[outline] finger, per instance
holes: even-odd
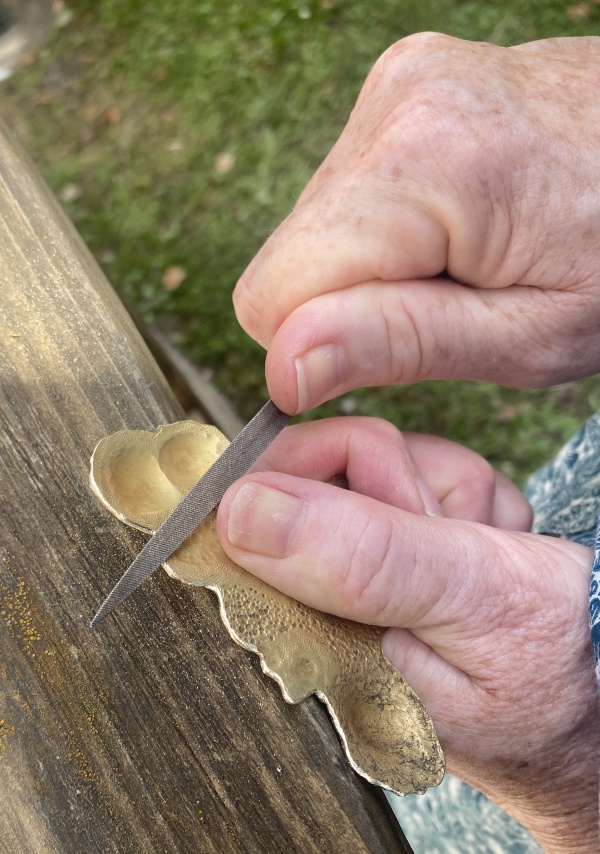
[[[370,73],[346,128],[326,161],[309,184],[293,211],[262,248],[236,285],[234,296],[236,314],[245,331],[267,348],[280,324],[294,309],[315,296],[373,280],[392,281],[436,276],[446,269],[458,280],[503,286],[517,280],[527,268],[530,253],[523,253],[519,265],[500,271],[502,257],[511,239],[512,220],[506,205],[506,187],[498,185],[496,159],[501,155],[507,175],[514,168],[507,133],[491,156],[485,133],[473,136],[473,119],[464,103],[454,101],[455,91],[462,91],[464,81],[454,84],[455,68],[476,67],[481,77],[481,47],[440,34],[420,34],[402,40],[385,52]],[[510,54],[497,48],[490,64],[503,82]],[[507,105],[502,84],[497,97],[491,100],[487,114]],[[513,127],[509,113],[504,123]]]
[[[325,484],[275,473],[263,474],[257,473],[241,480],[224,495],[218,513],[218,531],[223,546],[232,559],[273,586],[312,607],[362,622],[413,627],[421,621],[435,621],[438,606],[432,601],[433,586],[428,557],[435,552],[439,537],[435,530],[418,524],[424,517],[413,516],[364,496]],[[420,558],[419,579],[415,570],[417,552]],[[394,603],[394,592],[403,604]]]
[[[535,288],[518,286],[486,292],[438,279],[429,281],[398,283],[372,283],[321,296],[298,308],[277,332],[267,355],[266,374],[271,397],[286,412],[304,411],[356,387],[415,382],[426,379],[477,379],[519,386],[539,386],[572,378],[585,371],[590,352],[578,345],[581,320],[581,298],[572,292],[550,294]],[[566,347],[572,351],[572,359],[565,358]]]
[[[384,176],[362,175],[353,180],[336,177],[335,186],[318,193],[319,203],[302,204],[296,207],[256,256],[237,284],[233,296],[237,318],[244,329],[264,347],[268,347],[278,327],[295,308],[317,295],[345,288],[365,281],[433,277],[446,268],[448,235],[446,230],[428,209],[427,190],[412,189],[401,196],[401,187],[395,188],[396,204],[391,205],[389,183]]]
[[[392,506],[412,512],[478,522],[511,530],[530,531],[532,512],[531,507],[519,489],[474,451],[444,438],[408,432],[402,433],[388,422],[377,418],[345,417],[328,419],[293,426],[282,432],[250,471],[273,471],[327,482],[339,475],[347,476],[350,489]]]
[[[403,437],[414,463],[440,504],[444,517],[478,522],[507,530],[530,531],[532,522],[532,508],[522,492],[506,477],[495,469],[482,457],[470,449],[444,438],[414,433],[404,433]]]
[[[509,612],[506,591],[514,593],[513,614],[537,608],[539,565],[544,565],[545,590],[551,592],[556,583],[572,584],[544,544],[533,561],[526,534],[505,532],[473,523],[411,514],[363,496],[325,484],[276,473],[258,473],[242,479],[225,494],[218,513],[218,530],[222,545],[232,559],[273,586],[312,607],[358,621],[413,629],[428,644],[432,638],[439,648],[441,638],[466,637],[466,632],[486,632]],[[513,583],[522,576],[532,584]],[[535,572],[529,580],[532,562]]]
[[[386,504],[415,513],[424,513],[436,516],[442,512],[438,501],[415,467],[409,448],[402,434],[390,423],[377,418],[343,417],[290,426],[278,436],[250,471],[275,471],[299,477],[327,482],[340,475],[345,476],[352,491],[368,496]]]
[[[502,529],[529,532],[533,523],[533,509],[525,497],[506,476],[500,472],[494,471],[495,488],[492,517],[489,524]]]

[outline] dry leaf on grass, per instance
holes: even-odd
[[[183,282],[187,277],[187,271],[183,268],[179,266],[173,266],[168,268],[163,272],[161,280],[165,290],[170,292],[176,290]]]

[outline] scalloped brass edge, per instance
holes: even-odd
[[[294,698],[287,689],[285,678],[269,665],[259,646],[239,634],[234,627],[229,616],[224,594],[219,584],[186,577],[168,562],[162,565],[172,578],[193,586],[204,587],[216,593],[221,619],[230,637],[241,647],[258,655],[262,672],[277,683],[286,702],[295,705],[313,694],[326,706],[340,739],[346,757],[353,770],[369,782],[399,795],[415,792],[424,792],[428,788],[439,784],[444,777],[444,760],[432,720],[415,692],[385,657],[379,646],[379,654],[385,665],[382,672],[388,667],[396,673],[404,686],[402,691],[413,707],[417,704],[423,715],[420,732],[427,732],[427,739],[419,738],[420,743],[430,745],[425,765],[419,766],[422,772],[420,784],[412,774],[410,787],[403,790],[388,780],[365,770],[364,761],[359,761],[353,756],[347,734],[326,688],[315,687]],[[107,466],[106,458],[112,451],[121,452],[120,442],[125,441],[132,447],[137,443],[130,441],[137,436],[140,446],[145,449],[153,448],[157,462],[160,450],[166,442],[161,444],[164,433],[170,432],[175,437],[185,432],[197,433],[201,429],[205,431],[208,426],[186,421],[163,425],[153,431],[141,430],[122,430],[98,442],[92,456],[90,475],[90,486],[105,507],[122,522],[151,535],[157,528],[139,523],[113,505],[105,495],[96,475],[96,468],[105,473]],[[348,720],[348,701],[341,696],[339,701],[348,721],[356,749],[361,753],[373,757],[373,751],[356,732],[356,725]],[[232,569],[226,563],[210,563],[210,571],[221,568],[226,572]],[[149,514],[157,522],[163,511]],[[273,589],[273,596],[288,598]],[[216,431],[227,444],[227,439],[215,428],[207,428]],[[324,618],[328,617],[320,612],[313,612]],[[376,766],[380,760],[371,761],[371,765]],[[350,626],[352,621],[339,621]],[[244,575],[246,570],[237,567]],[[225,588],[231,593],[231,589],[227,584]],[[118,505],[118,495],[114,501]],[[391,768],[390,775],[394,776]]]
[[[188,585],[201,587],[209,590],[216,594],[218,600],[220,616],[225,627],[232,640],[243,648],[257,655],[259,659],[262,672],[276,682],[286,703],[293,705],[297,705],[312,695],[316,696],[326,707],[340,739],[344,753],[353,770],[371,784],[376,785],[399,796],[403,796],[408,793],[395,789],[392,785],[370,775],[354,758],[351,753],[346,734],[342,726],[334,706],[325,692],[318,689],[308,692],[302,697],[294,700],[290,695],[281,676],[267,665],[264,655],[256,645],[244,639],[238,634],[230,623],[221,589],[217,586],[209,583],[201,584],[187,581],[177,574],[167,562],[163,567],[170,577]],[[438,777],[436,781],[419,789],[415,789],[413,793],[422,794],[428,789],[441,783],[445,772],[445,764],[442,751],[440,747],[440,768]]]

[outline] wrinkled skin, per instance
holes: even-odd
[[[594,373],[600,369],[600,207],[598,189],[600,162],[600,38],[551,40],[509,49],[460,41],[440,35],[418,35],[399,42],[383,55],[368,78],[346,129],[286,220],[261,250],[237,285],[234,300],[240,324],[268,350],[267,378],[272,398],[285,411],[303,410],[354,387],[448,377],[480,379],[518,386],[542,386]],[[340,348],[334,359],[308,359],[298,396],[294,362],[309,352],[328,345]]]
[[[271,396],[287,412],[300,411],[354,387],[432,378],[475,378],[521,386],[549,384],[592,373],[600,369],[600,39],[555,40],[507,49],[429,34],[399,41],[376,63],[342,136],[286,220],[254,260],[235,289],[236,312],[245,329],[268,349],[266,372]],[[580,545],[528,533],[531,512],[517,490],[473,453],[434,437],[405,436],[378,420],[338,419],[285,430],[253,471],[226,493],[217,517],[222,545],[234,560],[284,592],[322,610],[387,627],[383,649],[425,701],[435,721],[452,772],[480,788],[532,831],[547,852],[598,851],[597,809],[600,725],[588,630],[587,599],[592,553]],[[323,481],[345,471],[352,491],[339,491]]]

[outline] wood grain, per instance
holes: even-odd
[[[159,573],[96,631],[87,626],[98,604],[141,546],[144,537],[121,524],[104,509],[88,488],[89,458],[97,440],[121,428],[150,429],[183,415],[129,318],[77,234],[31,166],[2,129],[0,133],[0,837],[0,852],[41,854],[199,852],[410,852],[381,792],[368,786],[349,769],[329,720],[317,700],[290,707],[282,701],[278,688],[261,674],[256,658],[233,644],[221,624],[214,599],[207,591],[189,589]]]

